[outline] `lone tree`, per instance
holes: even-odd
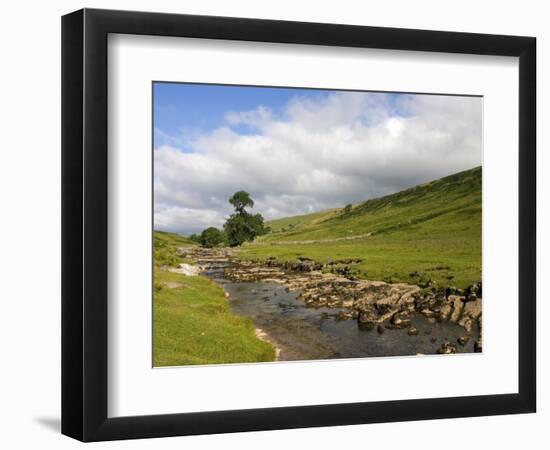
[[[218,229],[214,227],[210,227],[204,230],[203,230],[201,234],[198,239],[201,245],[205,247],[211,248],[216,246],[223,242],[224,242],[225,238],[224,233]]]
[[[252,208],[255,205],[248,192],[238,191],[229,198],[229,202],[235,207],[235,213],[230,216],[225,223],[224,227],[227,237],[228,244],[233,247],[242,245],[245,241],[252,241],[257,235],[265,234],[266,230],[264,226],[264,220],[261,214],[250,215],[245,208],[248,207]]]
[[[246,214],[245,208],[248,207],[253,208],[254,204],[253,200],[250,197],[249,193],[243,191],[239,191],[235,193],[229,199],[229,203],[233,205],[235,209],[238,214]]]

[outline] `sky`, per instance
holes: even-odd
[[[154,229],[188,234],[199,232],[210,226],[221,227],[232,210],[227,198],[240,189],[249,192],[255,203],[252,212],[262,214],[266,220],[307,213],[364,201],[480,165],[482,156],[482,98],[474,97],[368,92],[168,83],[153,85]]]

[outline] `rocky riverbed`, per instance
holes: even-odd
[[[482,326],[482,284],[476,283],[464,290],[451,287],[443,288],[432,286],[422,287],[410,284],[356,279],[350,267],[354,261],[336,261],[326,266],[305,258],[283,262],[270,258],[262,262],[238,261],[231,249],[224,248],[212,249],[194,247],[180,249],[180,254],[195,261],[205,270],[221,270],[224,279],[236,283],[262,283],[282,286],[286,292],[295,293],[293,298],[314,310],[322,310],[322,314],[329,315],[336,321],[353,322],[358,330],[376,330],[376,334],[383,334],[388,330],[404,330],[403,339],[414,339],[420,334],[430,334],[439,327],[446,329],[455,324],[453,330],[462,329],[462,333],[452,341],[445,339],[437,344],[436,353],[447,354],[463,351],[473,343],[473,351],[482,352],[481,330]],[[419,329],[418,323],[429,324],[429,328]],[[330,273],[336,266],[339,273]]]

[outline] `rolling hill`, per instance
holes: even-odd
[[[458,173],[389,195],[365,201],[348,208],[335,209],[267,222],[272,231],[248,245],[243,246],[239,253],[240,258],[262,260],[270,257],[280,260],[294,260],[299,257],[312,259],[335,269],[342,265],[351,265],[356,277],[397,282],[406,282],[420,284],[432,283],[462,287],[481,280],[481,263],[482,173],[481,166]]]

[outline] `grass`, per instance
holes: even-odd
[[[327,210],[324,211],[303,215],[284,218],[270,221],[265,224],[272,230],[273,233],[278,233],[295,230],[305,225],[320,223],[338,214],[338,210]]]
[[[465,287],[481,279],[481,168],[478,167],[390,195],[370,200],[356,205],[348,213],[343,209],[326,211],[267,223],[273,231],[239,250],[239,258],[261,260],[272,256],[280,260],[293,260],[299,257],[307,257],[323,263],[337,260],[362,259],[352,266],[359,278],[421,284],[430,280],[441,286]]]
[[[188,238],[179,234],[159,231],[154,231],[153,239],[154,257],[154,263],[155,267],[167,266],[176,267],[181,263],[190,263],[192,262],[181,257],[177,253],[177,247],[187,247],[196,244]]]
[[[248,319],[233,314],[222,288],[208,278],[201,276],[187,276],[167,271],[166,266],[175,265],[184,260],[175,254],[178,247],[192,245],[191,241],[179,235],[154,231],[155,255],[154,284],[154,328],[153,362],[155,367],[164,366],[236,363],[271,361],[275,360],[275,351],[272,345],[256,337],[254,324]]]

